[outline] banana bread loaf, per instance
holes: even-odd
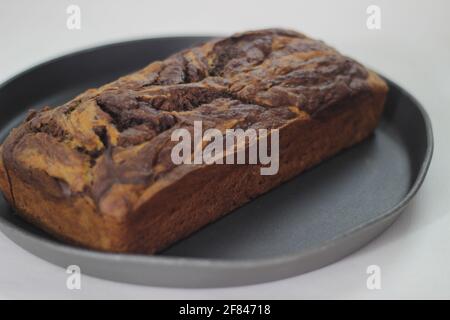
[[[27,118],[9,134],[0,149],[0,187],[6,199],[22,217],[60,239],[92,249],[117,252],[155,253],[338,152],[363,140],[375,129],[381,115],[387,90],[386,83],[373,72],[321,42],[293,31],[271,29],[236,34],[228,38],[214,40],[175,54],[163,61],[154,62],[142,69],[96,89],[90,89],[63,105],[30,112]],[[273,175],[261,175],[262,164],[175,164],[170,157],[175,143],[171,138],[173,131],[182,128],[193,133],[194,121],[202,121],[203,129],[214,128],[225,134],[226,129],[277,129],[279,133],[279,171]],[[203,141],[201,148],[206,148],[207,142]]]

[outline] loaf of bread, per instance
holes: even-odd
[[[73,244],[98,250],[116,252],[154,253],[159,251],[309,168],[368,137],[376,127],[381,115],[388,86],[378,75],[321,42],[294,31],[270,29],[242,33],[226,38],[213,40],[175,54],[162,61],[156,61],[142,69],[96,89],[90,89],[63,105],[30,112],[27,118],[9,134],[0,149],[0,187],[7,201],[25,219],[58,238]],[[174,131],[183,128],[193,133],[194,121],[202,121],[203,129],[214,128],[225,134],[226,129],[277,129],[279,136],[279,159],[277,174],[261,175],[263,164],[175,163],[171,156],[176,142],[171,138]],[[201,149],[209,144],[203,140]]]

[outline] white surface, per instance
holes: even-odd
[[[87,47],[128,39],[150,37],[156,35],[195,34],[228,34],[235,31],[275,26],[294,28],[321,39],[379,71],[406,88],[425,106],[432,120],[435,140],[435,151],[430,170],[422,188],[413,202],[396,223],[380,237],[361,250],[339,262],[308,274],[279,281],[257,285],[222,289],[165,289],[124,284],[83,276],[81,290],[70,291],[66,287],[66,271],[27,253],[0,233],[0,298],[148,298],[152,299],[247,298],[450,298],[450,226],[449,201],[450,179],[448,165],[450,161],[449,130],[450,110],[450,29],[448,24],[450,1],[376,1],[294,1],[290,0],[264,1],[233,0],[221,1],[98,1],[76,0],[33,1],[1,0],[0,5],[0,82],[31,66],[62,54]],[[382,289],[371,291],[366,288],[366,267],[373,264],[380,265],[382,273]],[[81,7],[82,29],[69,31],[66,27],[66,9],[69,4],[77,4]],[[371,4],[379,5],[382,12],[381,30],[367,30],[366,25],[366,7]]]

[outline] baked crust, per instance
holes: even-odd
[[[163,61],[154,62],[143,69],[99,88],[89,90],[61,106],[31,112],[25,121],[10,133],[0,150],[0,187],[6,199],[23,217],[59,238],[93,249],[118,252],[154,253],[160,250],[316,164],[367,137],[375,128],[382,112],[387,89],[386,83],[374,73],[322,43],[293,31],[270,29],[237,34],[225,39],[218,39],[176,54]],[[174,143],[170,138],[173,131],[182,127],[192,132],[195,120],[202,120],[204,129],[216,128],[222,131],[235,128],[278,129],[280,140],[279,172],[272,176],[260,175],[260,165],[174,165],[169,156]]]

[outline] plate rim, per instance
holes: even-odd
[[[381,77],[388,82],[390,87],[394,87],[414,103],[420,113],[425,125],[426,137],[427,144],[424,158],[416,177],[407,194],[395,205],[378,216],[355,227],[336,237],[325,242],[320,246],[304,250],[298,253],[287,254],[266,258],[233,259],[211,258],[170,256],[103,252],[74,246],[59,241],[41,237],[10,222],[0,215],[0,229],[7,228],[8,232],[36,241],[41,245],[53,251],[90,259],[101,259],[109,262],[118,261],[127,261],[131,263],[149,264],[162,266],[167,265],[179,265],[195,267],[246,269],[254,266],[265,267],[279,265],[299,260],[316,252],[332,247],[338,239],[343,240],[353,236],[363,229],[369,228],[377,224],[381,224],[390,219],[403,210],[416,194],[422,185],[430,165],[434,149],[434,142],[432,124],[430,118],[422,104],[411,94],[402,87],[385,76]],[[115,42],[73,51],[34,65],[14,75],[0,84],[0,91],[22,77],[50,64],[81,54],[92,52],[99,50],[153,40],[167,40],[174,41],[189,38],[200,41],[218,37],[209,35],[188,35],[184,36],[160,36]],[[30,251],[12,240],[7,232],[2,232],[12,241],[25,250]],[[47,259],[37,256],[42,259]]]

